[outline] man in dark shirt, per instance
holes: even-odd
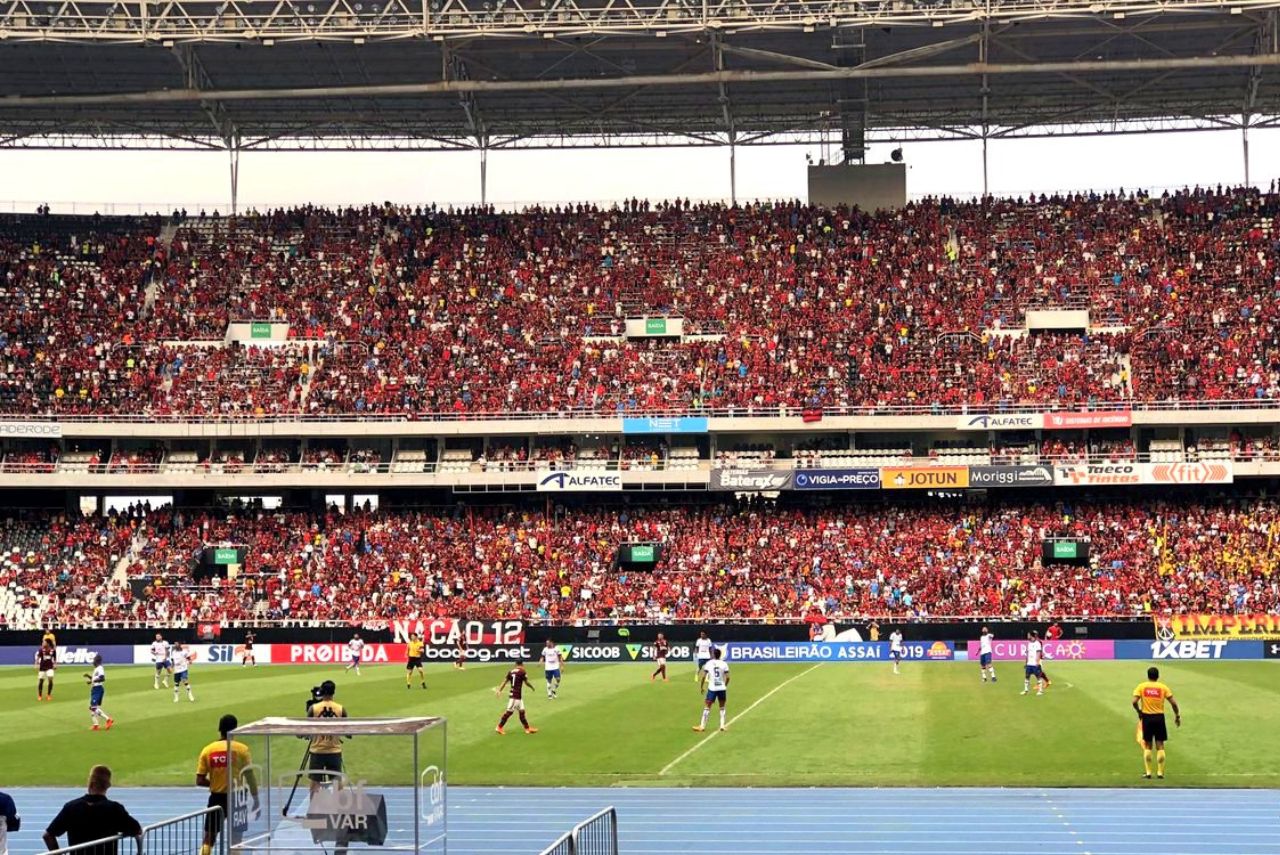
[[[143,832],[139,822],[128,813],[124,806],[107,798],[106,794],[111,785],[111,770],[105,766],[94,766],[90,772],[86,795],[66,803],[43,834],[43,842],[50,851],[59,848],[57,837],[65,834],[71,846],[103,839],[119,834],[139,838]],[[113,841],[84,851],[81,855],[117,855],[117,844]]]

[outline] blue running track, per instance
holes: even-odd
[[[706,855],[790,855],[795,852],[861,855],[1280,855],[1280,792],[1264,790],[1186,790],[1157,785],[1132,789],[733,789],[451,788],[448,793],[449,855],[536,853],[577,822],[608,804],[618,808],[622,855]],[[38,836],[60,805],[80,792],[60,787],[10,790],[24,819],[23,831],[9,839],[11,855],[29,855],[43,850]],[[144,824],[204,807],[205,793],[195,789],[116,789],[111,792]]]

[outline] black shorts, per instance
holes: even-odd
[[[406,664],[406,669],[411,671],[422,667],[422,659],[419,657],[409,657]]]
[[[309,769],[312,773],[309,777],[313,782],[326,783],[339,776],[325,773],[341,773],[343,769],[343,758],[341,753],[329,754],[314,754],[310,755]]]
[[[210,793],[207,803],[208,808],[221,807],[222,811],[212,811],[206,814],[204,826],[205,835],[214,838],[220,833],[229,809],[229,795],[225,793]]]
[[[1168,736],[1166,720],[1163,713],[1157,714],[1141,714],[1142,735],[1143,741],[1149,745],[1154,741],[1167,742]]]

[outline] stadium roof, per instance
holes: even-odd
[[[0,0],[0,145],[14,147],[95,147],[274,149],[352,148],[377,150],[600,145],[740,145],[833,139],[849,148],[873,139],[968,138],[1280,125],[1280,0],[1223,3],[1200,0],[450,0],[172,0],[156,3]]]

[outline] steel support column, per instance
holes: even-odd
[[[731,204],[736,205],[737,200],[736,187],[736,156],[737,134],[727,83],[721,81],[718,85],[718,99],[721,110],[721,116],[725,129],[729,152],[729,164],[730,198]],[[725,68],[723,38],[717,33],[712,33],[711,40],[713,67],[716,72],[723,72]]]
[[[230,140],[228,148],[230,172],[231,213],[234,217],[238,212],[238,200],[240,153],[239,138]]]

